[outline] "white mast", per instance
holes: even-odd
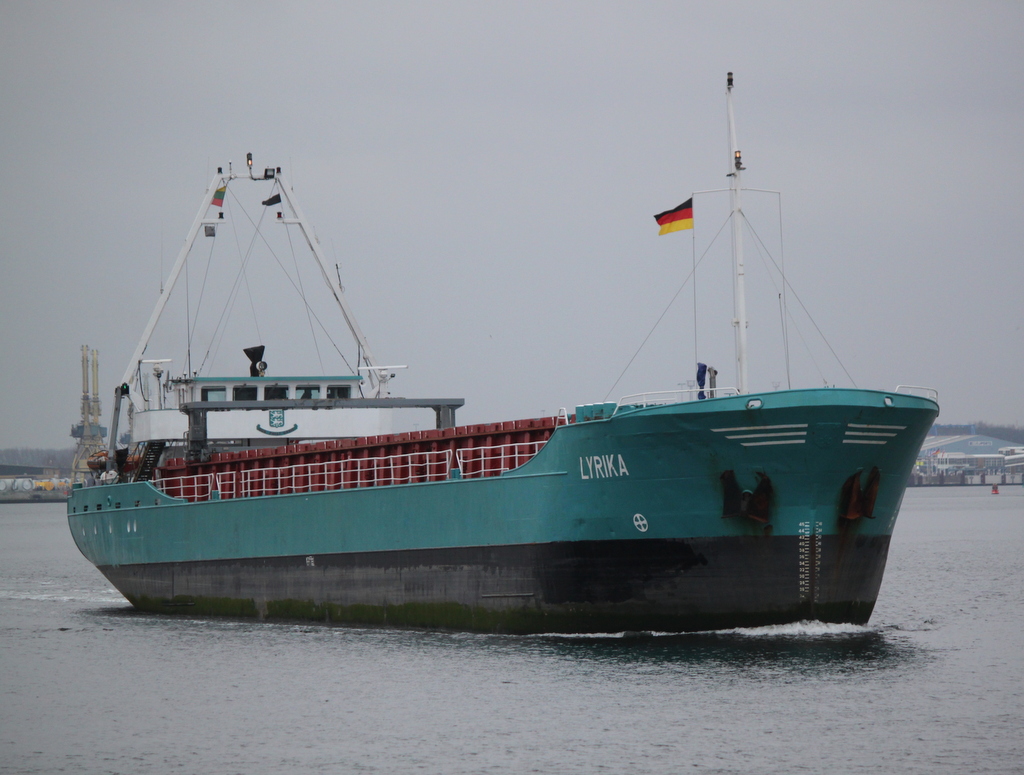
[[[741,171],[745,169],[741,160],[741,154],[737,146],[732,98],[733,80],[733,73],[729,72],[727,78],[727,107],[730,150],[730,171],[727,176],[731,178],[730,190],[732,229],[732,246],[734,270],[734,310],[735,344],[737,368],[737,384],[740,394],[748,393],[747,355],[747,316],[745,298],[745,273],[742,244]]]
[[[204,218],[211,204],[211,198],[216,189],[226,185],[233,176],[230,172],[226,176],[219,167],[217,173],[213,177],[204,194],[199,209],[183,245],[171,270],[170,275],[143,333],[130,360],[121,382],[131,386],[135,384],[140,360],[147,346],[164,309],[193,244],[203,223]]]
[[[385,390],[389,371],[377,363],[346,299],[341,284],[332,277],[317,240],[303,214],[290,187],[278,169],[267,168],[262,178],[252,175],[252,157],[247,154],[248,177],[253,180],[269,180],[277,178],[280,193],[293,214],[294,218],[280,218],[278,222],[299,227],[321,271],[321,276],[339,307],[350,330],[360,349],[361,361],[366,365],[372,387],[380,398]],[[140,362],[195,241],[204,225],[214,227],[225,224],[222,219],[207,219],[206,215],[212,205],[212,196],[217,189],[225,187],[234,179],[244,179],[232,170],[230,164],[226,174],[220,167],[207,187],[195,218],[146,327],[137,345],[122,380],[130,386],[135,386]]]

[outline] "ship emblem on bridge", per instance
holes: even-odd
[[[285,424],[285,410],[281,409],[272,409],[268,410],[269,416],[269,425],[271,429],[277,429],[284,428]],[[263,427],[257,423],[256,429],[263,434],[275,436],[281,436],[289,434],[297,430],[298,425],[294,423],[292,427],[285,430],[270,430]]]

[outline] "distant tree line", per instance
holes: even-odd
[[[0,449],[0,465],[15,465],[67,469],[69,470],[73,464],[76,448],[71,447],[64,449],[50,449],[22,448]]]

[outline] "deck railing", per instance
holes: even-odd
[[[898,385],[894,392],[923,397],[936,401],[938,400],[938,390],[927,386],[905,385]]]
[[[288,494],[371,486],[378,486],[443,480],[448,477],[452,455],[450,450],[404,454],[380,457],[352,458],[341,460],[268,468],[258,468],[218,474],[218,487],[222,497],[256,497],[266,495]]]
[[[215,474],[199,474],[188,476],[173,477],[150,481],[160,490],[171,497],[182,498],[193,502],[209,500],[214,489]]]
[[[537,441],[482,447],[403,454],[380,457],[350,458],[341,460],[200,474],[159,479],[152,482],[156,487],[169,496],[195,502],[214,498],[227,499],[314,492],[343,489],[442,481],[448,478],[454,461],[463,478],[494,476],[522,465],[534,456],[546,442]]]
[[[517,468],[537,454],[547,441],[535,441],[491,446],[463,448],[456,451],[456,458],[463,478],[474,478],[499,475],[503,472]]]
[[[734,387],[716,387],[714,388],[700,388],[665,391],[649,392],[624,396],[617,402],[619,407],[643,407],[655,405],[666,405],[699,399],[699,393],[703,393],[709,398],[740,395],[738,389]]]

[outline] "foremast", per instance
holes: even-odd
[[[731,179],[730,190],[732,233],[732,253],[734,273],[734,314],[733,323],[735,335],[735,348],[737,368],[737,386],[740,394],[748,394],[747,337],[747,328],[748,324],[745,295],[745,271],[742,244],[741,172],[745,169],[742,163],[740,151],[737,146],[732,96],[733,84],[733,72],[727,74],[727,109],[730,151],[730,171],[727,176]]]

